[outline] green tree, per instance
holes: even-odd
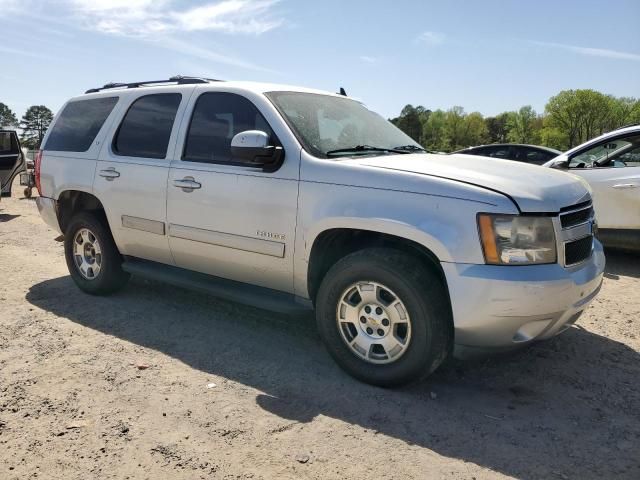
[[[575,90],[566,90],[550,98],[545,107],[546,119],[546,126],[551,129],[555,129],[565,137],[567,142],[563,149],[572,147],[578,144],[580,136],[580,129],[581,117],[580,107]]]
[[[444,133],[445,119],[446,115],[444,111],[440,110],[436,110],[430,113],[423,125],[423,134],[421,140],[422,145],[429,150],[436,151],[442,151],[446,149],[444,142]]]
[[[519,143],[535,143],[535,122],[537,115],[534,109],[530,106],[523,106],[517,111],[509,113],[507,123],[508,132],[507,137],[510,142]]]
[[[402,109],[400,116],[391,120],[395,125],[417,142],[421,142],[423,123],[431,112],[423,107],[422,106],[414,107],[409,104]]]
[[[8,128],[15,127],[19,124],[17,118],[13,112],[8,106],[1,102],[0,103],[0,128]]]
[[[611,97],[610,100],[611,118],[611,122],[608,129],[614,129],[626,125],[636,123],[640,123],[640,100],[630,97],[621,97],[619,98]]]
[[[487,117],[485,121],[487,129],[488,141],[490,143],[507,143],[508,129],[507,123],[509,114],[505,112],[493,117]]]
[[[488,131],[486,123],[481,113],[477,112],[473,112],[465,116],[464,121],[464,129],[463,146],[472,146],[487,143],[488,139]]]
[[[445,112],[445,119],[443,132],[444,136],[444,146],[446,150],[451,151],[457,150],[465,146],[465,115],[464,108],[460,106],[455,106]]]
[[[20,127],[23,131],[21,141],[26,147],[35,149],[39,148],[43,138],[53,118],[53,113],[45,106],[41,105],[35,106],[35,105],[28,108],[20,123]]]

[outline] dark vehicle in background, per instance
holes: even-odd
[[[10,130],[0,130],[0,197],[6,197],[11,196],[11,188],[13,180],[17,175],[25,170],[25,162],[23,154],[16,131]]]
[[[493,144],[466,148],[452,153],[474,155],[518,161],[531,164],[542,165],[561,154],[562,152],[548,147],[522,144]]]

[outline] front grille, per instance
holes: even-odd
[[[592,218],[594,212],[593,208],[590,204],[588,207],[581,210],[573,211],[565,214],[561,214],[560,219],[562,228],[569,228],[573,226],[579,225],[588,221]]]
[[[587,259],[591,256],[593,243],[593,236],[589,234],[589,236],[573,241],[565,243],[565,265],[568,266],[579,263]]]

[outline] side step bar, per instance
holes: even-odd
[[[290,315],[308,315],[312,308],[311,301],[284,292],[225,279],[176,267],[130,257],[126,257],[122,269],[134,275],[171,284],[179,287],[210,294],[217,297],[263,309]]]

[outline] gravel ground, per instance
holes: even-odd
[[[153,282],[133,278],[126,290],[105,299],[82,294],[68,277],[61,243],[54,242],[55,233],[40,220],[34,202],[24,198],[16,185],[13,197],[0,203],[0,479],[87,479],[91,478],[172,479],[223,478],[386,478],[487,479],[512,477],[530,479],[640,478],[640,257],[609,252],[606,278],[601,293],[576,326],[557,337],[517,353],[470,363],[452,363],[421,383],[397,390],[385,390],[355,382],[333,363],[319,341],[312,318],[289,318]]]

